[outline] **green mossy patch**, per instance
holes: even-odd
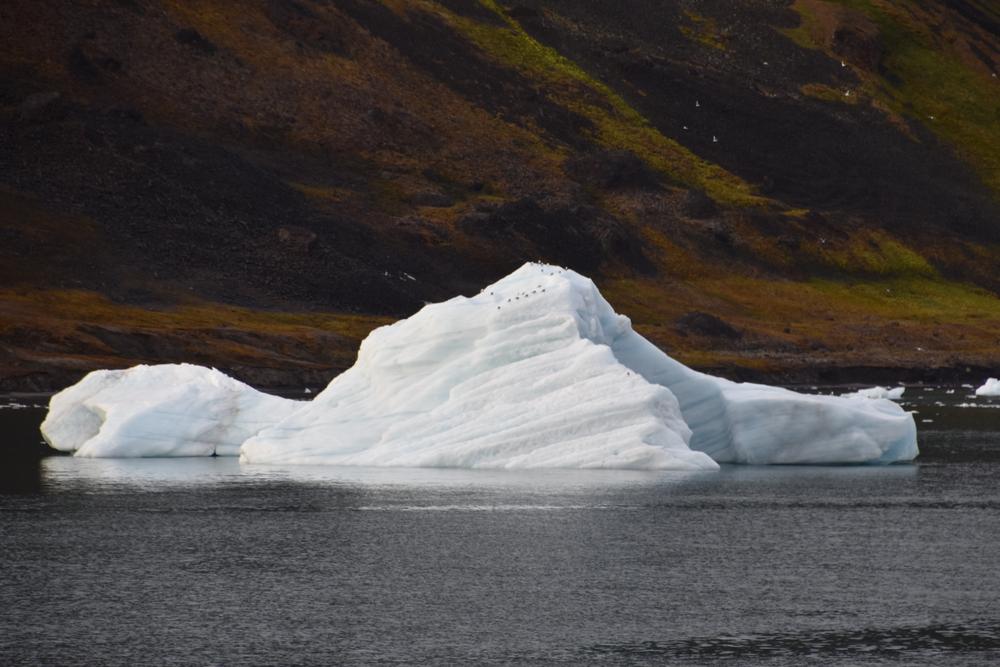
[[[497,13],[505,22],[502,26],[480,22],[453,14],[441,8],[437,8],[452,24],[492,58],[527,75],[541,84],[550,98],[562,106],[593,122],[593,140],[604,147],[631,151],[669,179],[677,183],[702,189],[714,199],[723,203],[742,206],[762,205],[767,200],[754,194],[748,184],[721,167],[698,157],[675,141],[663,135],[644,117],[608,86],[594,78],[572,61],[534,39],[493,0],[482,0],[482,4]]]
[[[866,230],[852,236],[846,243],[816,243],[806,249],[807,256],[811,256],[826,266],[837,269],[848,274],[878,277],[899,276],[921,276],[932,278],[937,275],[935,270],[922,255],[893,238],[886,233],[878,230]]]
[[[679,26],[680,32],[693,41],[715,49],[722,50],[726,49],[724,38],[716,23],[715,19],[701,15],[691,10],[684,10],[683,14],[687,20],[687,24]]]
[[[814,83],[809,83],[800,87],[800,91],[806,96],[829,102],[856,105],[861,98],[855,91],[837,89],[824,84]]]
[[[912,14],[906,3],[863,0],[838,0],[835,4],[862,12],[878,26],[883,55],[878,74],[855,70],[863,80],[863,93],[887,108],[890,115],[901,115],[916,120],[951,146],[959,158],[971,165],[990,189],[1000,196],[1000,80],[962,60],[954,43],[946,34],[936,34],[927,26],[934,25],[927,14]],[[816,40],[820,19],[807,3],[797,2],[792,7],[801,15],[801,26],[782,32],[800,46],[813,49],[826,48]],[[812,92],[821,97],[819,88],[813,88]]]

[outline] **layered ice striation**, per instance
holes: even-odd
[[[298,409],[303,404],[262,393],[214,369],[188,364],[166,364],[153,366],[142,365],[123,370],[102,370],[91,372],[78,383],[52,397],[47,416],[41,426],[42,437],[55,449],[75,452],[78,457],[236,456],[243,442],[265,426],[273,425]]]
[[[981,386],[975,390],[975,395],[989,397],[1000,396],[1000,379],[991,377]]]
[[[206,451],[209,443],[218,454],[236,453],[235,442],[245,439],[239,452],[244,463],[269,463],[488,468],[572,467],[709,470],[721,463],[887,463],[912,459],[918,454],[913,417],[887,399],[806,395],[764,385],[735,383],[687,369],[632,330],[629,318],[616,314],[589,279],[566,269],[529,263],[475,296],[429,305],[410,318],[373,331],[362,344],[356,363],[310,402],[299,403],[262,395],[241,384],[248,408],[232,411],[233,400],[212,398],[219,389],[202,389],[203,380],[172,395],[170,376],[145,385],[139,375],[129,388],[117,388],[122,381],[96,373],[54,398],[45,435],[55,446],[93,456],[182,455]],[[123,411],[127,424],[110,429],[107,405]],[[162,446],[152,447],[141,437],[146,418]],[[100,398],[105,383],[113,389],[113,399]],[[141,412],[128,402],[143,402]]]

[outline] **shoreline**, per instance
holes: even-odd
[[[929,367],[818,364],[804,360],[804,364],[781,366],[764,370],[737,364],[692,366],[695,370],[735,381],[775,385],[793,389],[817,387],[847,389],[865,386],[892,386],[981,385],[989,377],[997,377],[998,368],[976,364]],[[330,369],[326,372],[309,369],[278,369],[206,363],[192,360],[186,363],[212,366],[260,391],[289,398],[308,398],[321,391],[346,368]],[[0,375],[0,397],[11,399],[46,399],[55,393],[74,384],[94,368],[81,369],[56,368],[31,372],[23,375]],[[182,363],[184,360],[150,360],[134,362],[138,364]],[[123,369],[129,365],[114,366]]]

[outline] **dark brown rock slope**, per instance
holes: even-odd
[[[900,0],[705,2],[530,0],[512,4],[450,0],[243,0],[230,2],[9,0],[0,11],[0,389],[57,387],[93,366],[184,360],[217,364],[261,385],[321,383],[348,363],[367,329],[457,292],[471,292],[526,260],[544,258],[594,275],[611,301],[645,333],[690,363],[756,377],[808,378],[842,369],[907,368],[911,374],[974,372],[1000,362],[1000,81],[1000,11],[980,0],[942,0],[915,7]]]

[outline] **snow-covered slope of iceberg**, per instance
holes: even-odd
[[[717,469],[711,458],[686,446],[690,435],[674,396],[664,387],[649,382],[617,360],[609,345],[629,330],[629,322],[612,311],[591,281],[567,270],[542,265],[527,265],[471,298],[460,297],[426,307],[412,317],[372,332],[362,344],[356,365],[337,378],[307,406],[273,428],[266,429],[245,443],[240,453],[244,462],[503,468],[560,467],[587,468]]]
[[[1000,379],[996,378],[989,378],[984,384],[975,390],[975,394],[978,396],[985,396],[989,397],[994,396],[1000,396]]]
[[[717,462],[755,463],[884,463],[913,459],[917,453],[914,419],[891,401],[805,395],[774,387],[736,383],[699,373],[672,359],[632,330],[629,319],[615,313],[590,280],[566,269],[530,263],[471,298],[460,297],[426,307],[410,318],[375,331],[362,344],[357,363],[293,416],[247,440],[240,452],[244,462],[419,466],[526,467],[710,468]]]
[[[51,447],[87,457],[235,456],[244,441],[265,426],[277,423],[300,407],[302,403],[264,394],[214,369],[185,364],[143,365],[124,370],[93,371],[78,383],[53,396],[41,432]]]

